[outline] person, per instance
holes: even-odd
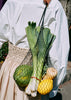
[[[25,29],[28,24],[28,21],[32,21],[37,23],[35,24],[38,25],[42,14],[44,10],[45,6],[45,3],[49,1],[49,0],[12,0],[7,0],[7,1],[4,6],[0,12],[0,48],[5,41],[9,41],[9,52],[6,59],[1,67],[0,72],[0,100],[29,100],[28,96],[22,91],[21,92],[14,81],[13,76],[13,74],[18,65],[21,63],[25,56],[28,51],[29,47],[26,34]],[[52,91],[49,93],[49,97],[47,96],[41,97],[41,99],[45,98],[45,100],[48,98],[52,98],[52,97],[56,96],[58,89],[58,88],[60,84],[63,80],[66,74],[67,61],[68,57],[69,49],[69,41],[68,26],[67,19],[65,13],[61,4],[58,0],[51,0],[48,6],[46,11],[44,23],[44,27],[45,27],[49,28],[54,35],[56,35],[56,38],[50,50],[48,58],[48,65],[49,67],[53,67],[57,69],[58,73],[57,77],[54,79],[53,86],[54,86]]]

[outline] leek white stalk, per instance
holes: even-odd
[[[36,96],[35,90],[36,91],[37,90],[36,87],[37,85],[36,84],[37,82],[35,77],[37,76],[37,56],[33,54],[33,73],[28,86],[27,85],[26,91],[25,89],[26,94],[30,95],[32,92],[32,95]]]

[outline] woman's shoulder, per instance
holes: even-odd
[[[63,11],[64,11],[64,9],[60,1],[58,0],[56,6],[57,9]]]

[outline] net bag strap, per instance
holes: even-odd
[[[20,65],[26,64],[31,65],[32,65],[32,57],[31,50],[29,49],[24,59],[23,60]],[[39,23],[38,26],[40,26],[40,32],[43,31],[43,26],[44,28],[43,24],[44,26],[44,19],[47,7],[47,3],[46,5],[43,12]],[[40,36],[40,33],[39,34]],[[38,35],[38,37],[39,37],[39,36]]]

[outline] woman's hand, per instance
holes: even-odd
[[[51,0],[44,0],[45,5],[46,3],[49,4]]]

